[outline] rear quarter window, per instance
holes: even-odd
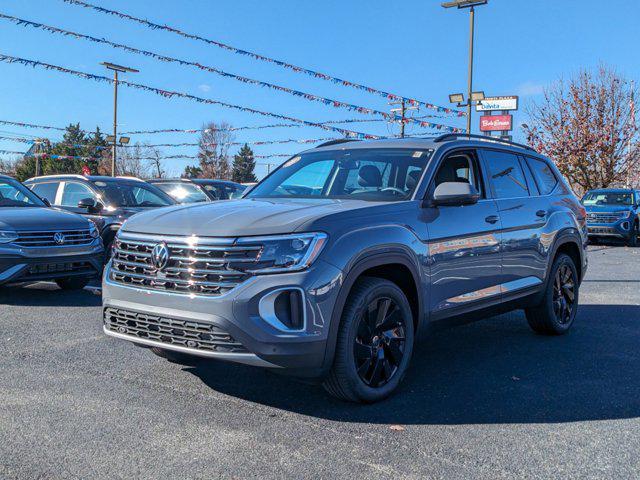
[[[550,166],[544,161],[528,157],[526,160],[529,166],[540,191],[540,195],[548,195],[555,189],[558,183],[558,180]]]

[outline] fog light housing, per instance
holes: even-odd
[[[260,317],[275,328],[282,331],[304,331],[306,320],[304,294],[303,290],[299,288],[291,287],[274,290],[262,297],[259,303],[258,308]]]

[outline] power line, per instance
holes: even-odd
[[[98,12],[115,16],[124,19],[136,22],[154,30],[164,30],[181,36],[189,39],[201,41],[240,55],[247,56],[262,61],[275,64],[284,68],[289,69],[297,73],[303,73],[313,77],[332,82],[332,83],[357,89],[369,93],[378,95],[390,100],[398,101],[403,100],[411,105],[419,105],[445,113],[451,113],[461,116],[465,116],[464,112],[460,112],[447,107],[443,107],[415,99],[394,94],[360,84],[352,82],[319,72],[301,67],[279,60],[261,55],[250,51],[244,50],[213,40],[202,37],[198,35],[184,32],[174,27],[155,23],[117,11],[111,10],[78,0],[61,0],[67,3],[80,6],[91,9]]]

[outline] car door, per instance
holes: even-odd
[[[48,200],[51,205],[55,205],[58,191],[61,181],[47,181],[45,182],[39,182],[31,184],[27,184],[28,187],[41,198]]]
[[[480,152],[487,171],[492,193],[497,205],[502,224],[501,242],[502,258],[501,288],[505,296],[520,290],[538,286],[544,281],[546,268],[545,250],[542,244],[549,213],[549,196],[541,196],[524,159],[515,153],[506,150],[483,148]]]
[[[64,181],[58,193],[56,201],[56,205],[73,212],[85,215],[88,214],[87,209],[78,207],[78,203],[82,200],[90,198],[96,201],[99,201],[97,194],[88,186],[86,184],[76,181]]]
[[[428,196],[442,182],[465,182],[473,184],[481,195],[477,204],[460,206],[441,206],[423,209],[429,238],[430,307],[432,319],[437,320],[455,314],[473,310],[500,299],[499,279],[501,271],[500,236],[501,225],[496,203],[491,197],[477,153],[473,148],[450,152],[444,156],[437,167],[428,189]]]

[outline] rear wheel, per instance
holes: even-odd
[[[158,356],[166,359],[170,362],[188,366],[197,364],[201,361],[200,357],[170,350],[165,349],[158,347],[150,347],[149,349]]]
[[[397,387],[404,377],[413,351],[414,331],[412,313],[408,300],[400,288],[392,282],[382,279],[365,277],[356,282],[344,308],[339,329],[334,362],[329,375],[323,383],[324,388],[333,396],[347,401],[369,403],[381,400],[390,395]]]
[[[66,290],[81,290],[90,282],[90,278],[76,277],[67,278],[57,279],[55,281],[59,288]]]
[[[573,324],[577,311],[579,296],[579,287],[577,271],[573,259],[565,254],[559,254],[553,263],[543,299],[539,305],[525,310],[526,317],[531,328],[538,333],[548,335],[560,335],[566,333]]]

